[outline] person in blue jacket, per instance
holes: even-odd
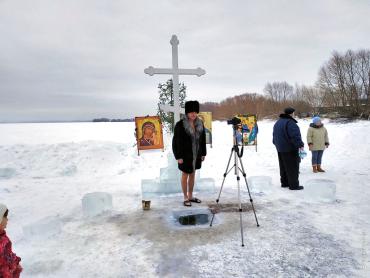
[[[301,148],[303,151],[304,144],[302,140],[300,130],[297,124],[297,121],[293,118],[295,109],[290,107],[284,109],[284,113],[279,115],[279,119],[275,124],[273,128],[273,143],[277,150],[279,163],[281,187],[289,187],[290,190],[301,190],[305,188],[299,185],[299,166],[300,162],[299,151]]]

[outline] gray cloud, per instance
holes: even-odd
[[[191,68],[200,66],[208,72],[202,77],[181,77],[188,87],[188,98],[204,101],[219,100],[232,95],[247,92],[261,93],[266,81],[285,80],[292,84],[297,83],[314,84],[320,66],[327,60],[333,50],[344,51],[348,49],[369,48],[370,42],[368,34],[370,5],[368,1],[331,0],[323,1],[243,1],[209,0],[199,1],[163,0],[155,1],[102,1],[94,0],[40,1],[2,0],[0,6],[0,121],[65,120],[87,120],[97,117],[130,117],[155,113],[157,99],[157,83],[166,81],[170,76],[146,76],[142,70],[148,66],[165,67],[171,66],[171,48],[169,42],[172,33],[179,36],[179,63],[181,67]]]

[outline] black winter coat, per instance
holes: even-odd
[[[199,121],[202,126],[199,128],[196,127],[196,132],[200,132],[198,140],[199,140],[199,146],[194,170],[193,163],[193,159],[192,142],[191,135],[189,135],[185,129],[184,124],[184,120],[180,120],[180,121],[176,123],[174,130],[174,134],[172,142],[172,149],[176,160],[183,159],[183,164],[178,164],[178,168],[182,171],[186,173],[193,173],[195,169],[200,169],[202,162],[201,157],[207,155],[206,146],[206,142],[205,129],[203,124],[199,119]]]

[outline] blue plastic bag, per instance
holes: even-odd
[[[303,159],[307,156],[307,152],[303,149],[300,149],[299,152],[299,156],[302,160]]]

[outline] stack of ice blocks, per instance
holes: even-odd
[[[177,163],[172,153],[168,153],[167,157],[168,161],[168,167],[160,169],[160,177],[156,179],[143,179],[141,183],[142,193],[143,199],[147,199],[153,197],[163,196],[180,193],[182,192],[180,178],[181,180],[181,172],[178,168]],[[215,181],[211,178],[201,178],[198,170],[196,174],[194,191],[199,192],[208,192],[213,193],[215,189]]]

